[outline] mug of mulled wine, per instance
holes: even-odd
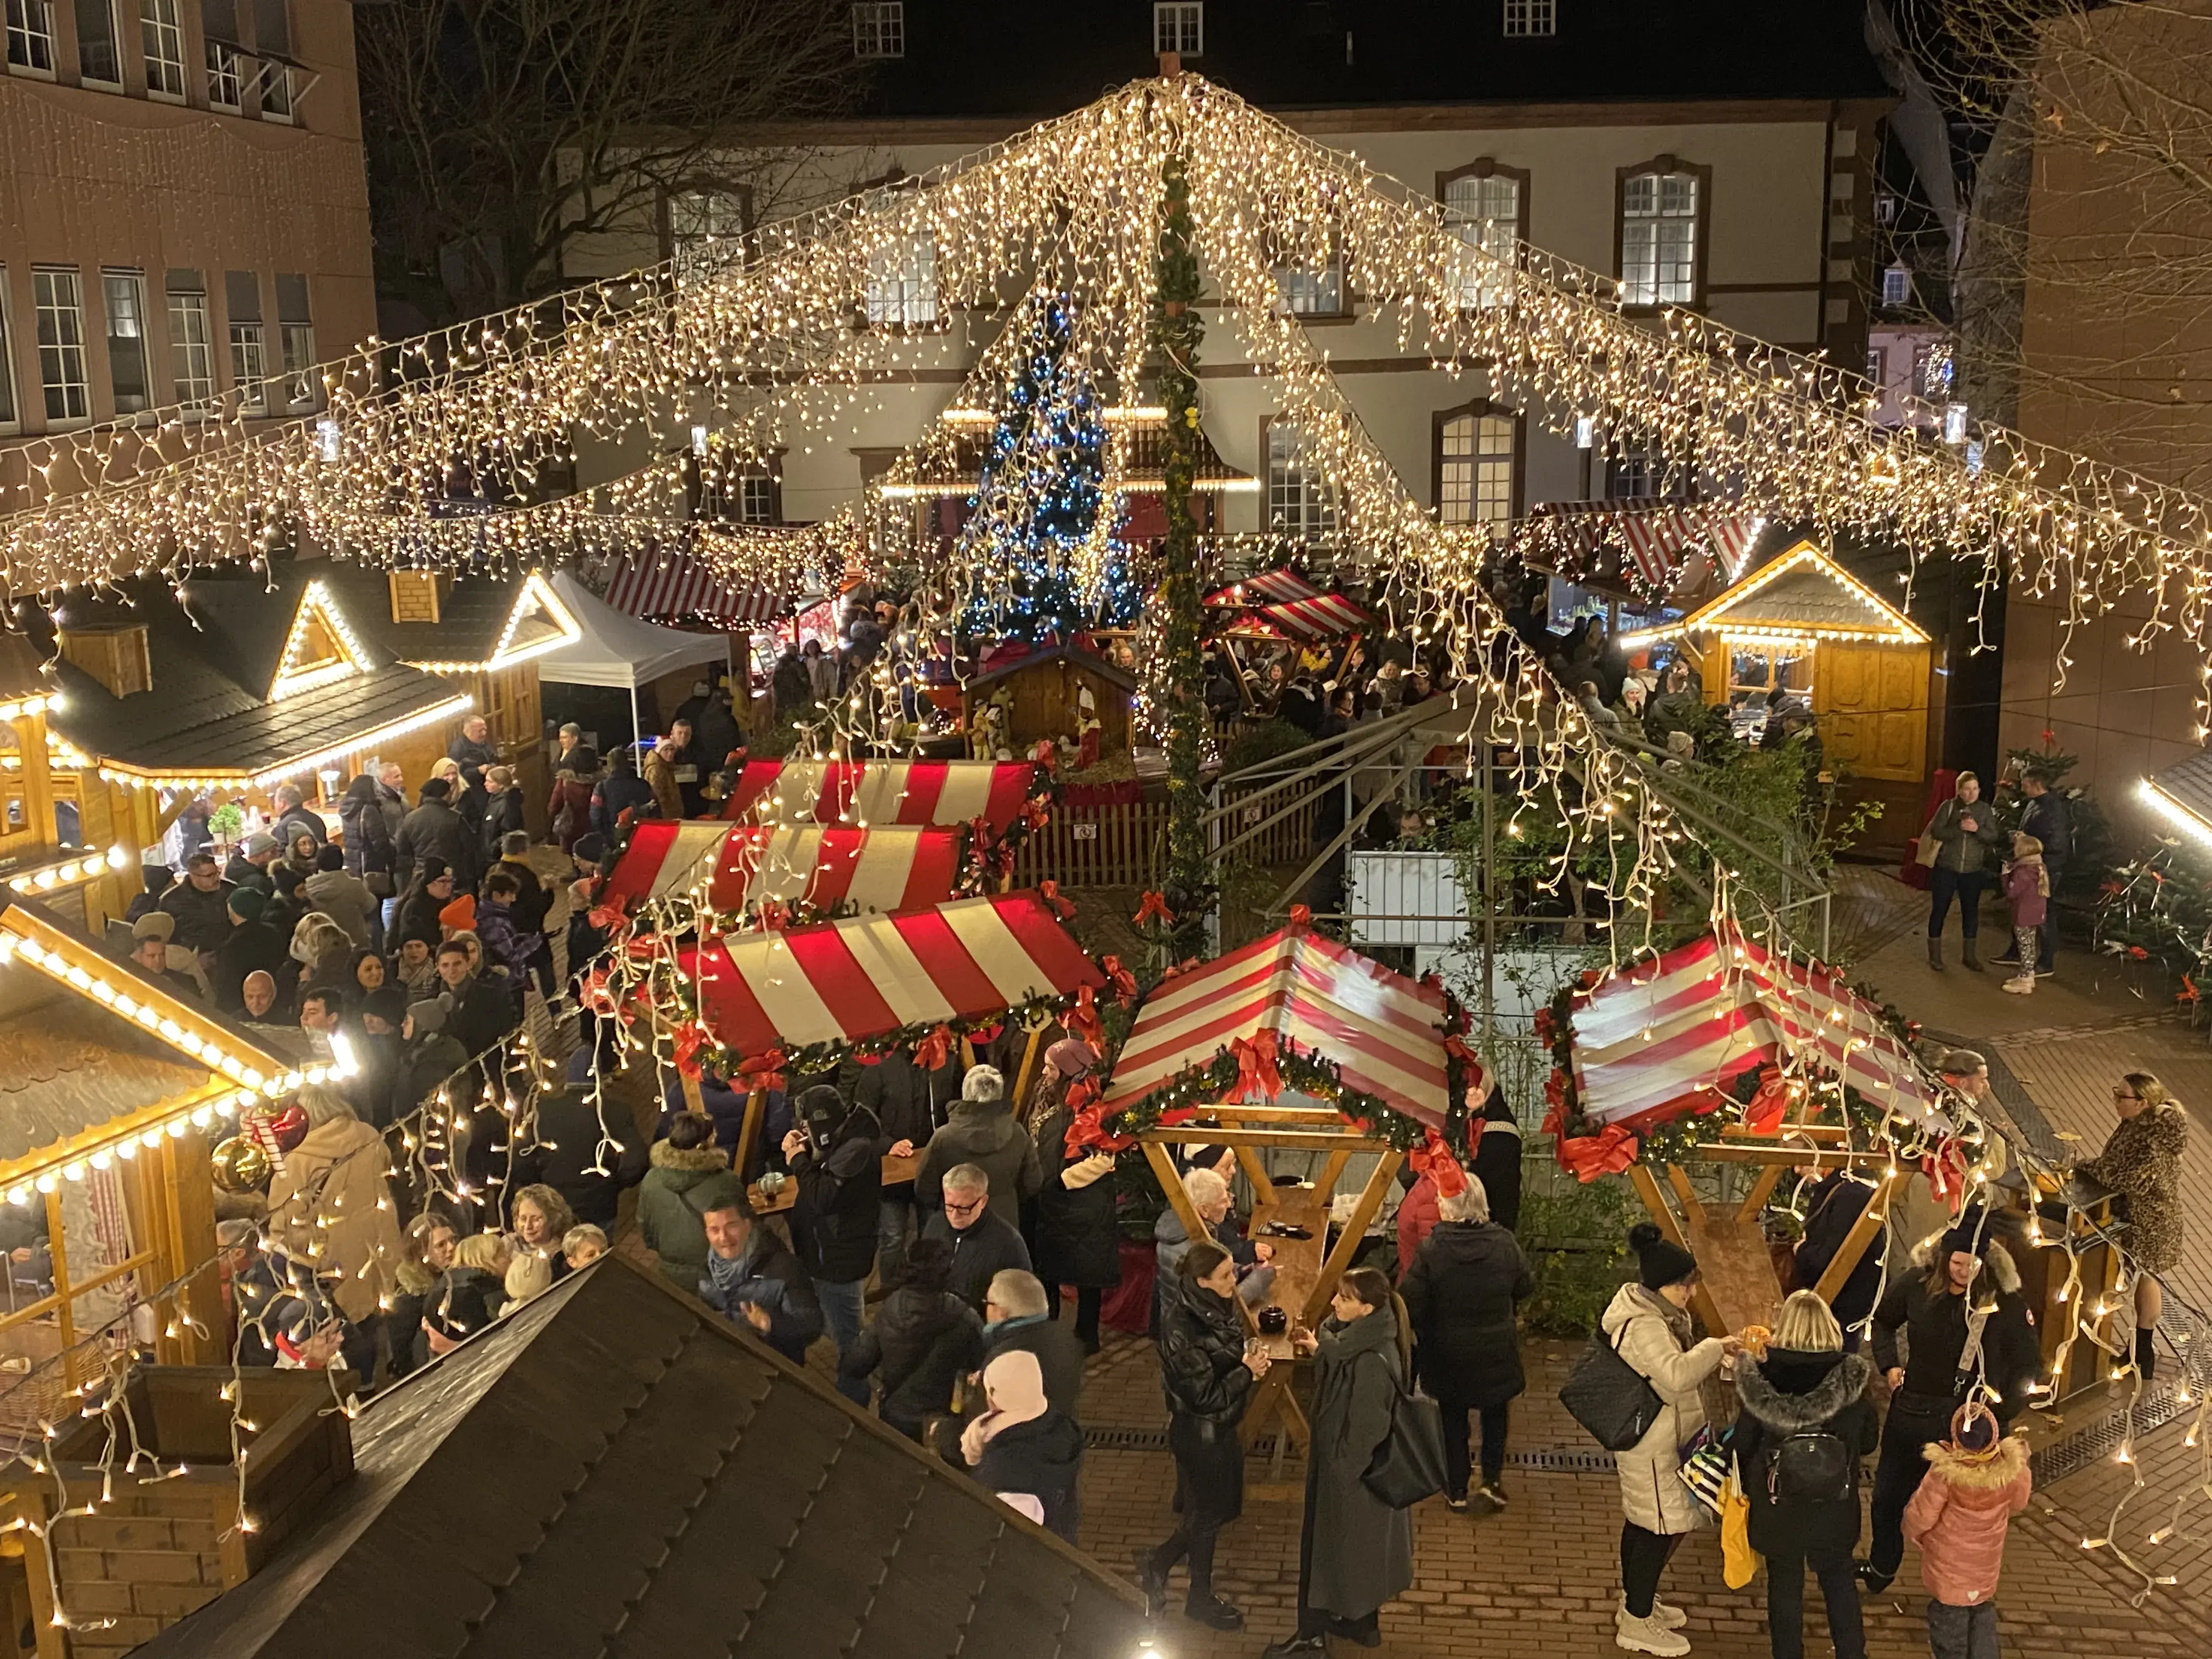
[[[1287,1311],[1278,1306],[1269,1306],[1257,1311],[1256,1319],[1258,1328],[1264,1335],[1280,1335],[1287,1330],[1288,1319]]]

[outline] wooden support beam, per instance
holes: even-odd
[[[1706,1218],[1702,1204],[1696,1195],[1686,1172],[1679,1164],[1670,1163],[1666,1167],[1667,1178],[1680,1203],[1686,1228],[1694,1230],[1705,1224]]]
[[[757,1088],[749,1092],[732,1165],[740,1180],[744,1179],[765,1111],[765,1091]],[[696,1091],[696,1080],[690,1080]]]
[[[1903,1170],[1884,1176],[1814,1289],[1826,1301],[1832,1303],[1857,1266],[1886,1220],[1894,1195],[1910,1176]]]
[[[1755,1220],[1766,1206],[1786,1167],[1779,1163],[1770,1163],[1762,1169],[1735,1213],[1738,1223],[1748,1224]]]
[[[1405,1155],[1395,1148],[1386,1148],[1317,1275],[1299,1318],[1309,1328],[1316,1326],[1344,1273],[1349,1268],[1369,1225],[1372,1223]]]
[[[1325,1210],[1333,1197],[1337,1184],[1348,1164],[1350,1152],[1343,1149],[1331,1152],[1316,1183],[1316,1200]]]
[[[1641,1162],[1631,1164],[1628,1170],[1633,1186],[1664,1237],[1692,1255],[1695,1249],[1656,1178]],[[1711,1292],[1700,1285],[1693,1295],[1692,1307],[1704,1322],[1710,1334],[1723,1334],[1727,1328]]]
[[[1012,1103],[1011,1109],[1016,1112],[1022,1121],[1027,1122],[1030,1115],[1030,1091],[1036,1075],[1043,1032],[1048,1029],[1048,1023],[1042,1019],[1029,1028],[1027,1040],[1011,1099]]]
[[[1250,1146],[1239,1145],[1232,1149],[1237,1165],[1255,1190],[1255,1202],[1247,1219],[1248,1234],[1256,1234],[1279,1206],[1272,1179],[1261,1161],[1257,1150]]]
[[[1143,1146],[1146,1159],[1170,1206],[1184,1226],[1187,1238],[1194,1242],[1211,1238],[1211,1231],[1195,1209],[1164,1146],[1147,1141]]]
[[[1887,1166],[1890,1161],[1888,1153],[1820,1149],[1768,1144],[1755,1146],[1727,1142],[1698,1144],[1688,1155],[1692,1158],[1712,1162],[1766,1165],[1782,1169],[1818,1167],[1824,1170]]]
[[[1722,1126],[1721,1133],[1724,1139],[1750,1141],[1775,1146],[1785,1139],[1791,1140],[1809,1140],[1826,1145],[1840,1145],[1848,1142],[1849,1131],[1843,1126],[1795,1123],[1785,1124],[1782,1130],[1761,1133],[1739,1122]]]
[[[1389,1149],[1387,1142],[1358,1135],[1349,1130],[1335,1134],[1321,1131],[1218,1127],[1192,1132],[1182,1127],[1144,1131],[1135,1138],[1142,1144],[1164,1146],[1199,1145],[1230,1147],[1242,1146],[1322,1152],[1384,1152]]]

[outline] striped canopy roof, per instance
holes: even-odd
[[[1319,598],[1322,591],[1294,569],[1285,567],[1249,577],[1208,593],[1203,602],[1209,606],[1259,606]]]
[[[911,1027],[960,1019],[984,1019],[1033,1000],[1103,987],[1103,978],[1036,892],[952,901],[921,910],[725,938],[701,951],[683,952],[682,966],[697,976],[702,1021],[714,1039],[742,1059],[823,1043],[857,1044]]]
[[[1019,814],[1037,779],[1031,762],[761,762],[747,763],[725,804],[724,819],[790,823],[843,823],[854,825],[956,826],[983,817],[994,834],[1002,833]]]
[[[1102,1109],[1108,1115],[1136,1104],[1192,1067],[1210,1063],[1235,1040],[1272,1030],[1281,1042],[1341,1066],[1342,1082],[1433,1127],[1441,1127],[1449,1104],[1443,993],[1304,929],[1287,928],[1157,986],[1145,1000],[1115,1065]],[[1467,1097],[1479,1102],[1488,1095],[1491,1081],[1478,1067],[1467,1081]]]
[[[717,911],[738,911],[765,900],[826,906],[848,902],[865,913],[925,908],[952,897],[959,874],[959,835],[956,830],[891,827],[862,830],[805,823],[769,825],[648,820],[638,824],[603,894],[601,902],[623,904],[658,899],[707,878],[707,900]]]
[[[1329,593],[1306,599],[1267,605],[1253,611],[1230,625],[1226,631],[1236,634],[1254,634],[1307,642],[1337,637],[1366,626],[1371,620],[1370,613],[1340,595]]]
[[[1572,1067],[1582,1110],[1596,1121],[1641,1127],[1679,1115],[1726,1089],[1741,1073],[1808,1055],[1878,1105],[1892,1105],[1915,1120],[1941,1121],[1933,1091],[1913,1054],[1884,1023],[1880,1010],[1853,992],[1831,970],[1792,963],[1730,931],[1680,947],[1651,963],[1614,975],[1574,999]]]
[[[637,551],[625,558],[609,584],[605,600],[613,609],[645,619],[704,618],[725,624],[775,621],[797,608],[790,595],[770,590],[743,586],[684,554],[671,551]]]

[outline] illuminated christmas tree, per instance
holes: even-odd
[[[963,536],[975,538],[970,556],[997,572],[994,580],[979,582],[962,623],[963,631],[1035,641],[1093,628],[1127,626],[1139,615],[1143,598],[1128,572],[1126,550],[1115,536],[1115,523],[1099,524],[1101,514],[1116,510],[1103,494],[1108,436],[1103,415],[1086,374],[1067,360],[1073,317],[1064,298],[1038,307],[1028,355],[1011,389],[982,465],[972,517]],[[1084,556],[1095,534],[1100,538],[1095,563]],[[1095,584],[1084,580],[1086,564],[1097,571]]]

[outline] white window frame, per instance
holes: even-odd
[[[137,270],[106,269],[100,272],[105,336],[109,357],[111,392],[118,416],[126,416],[153,408],[157,401],[154,388],[150,331],[147,325],[144,274]],[[118,341],[135,341],[139,363],[142,401],[127,408],[114,374]]]
[[[1912,281],[1910,269],[1899,264],[1884,269],[1881,274],[1881,303],[1884,307],[1900,307],[1908,304],[1911,299]]]
[[[171,369],[174,401],[182,407],[183,418],[199,421],[212,414],[216,389],[209,296],[204,289],[195,292],[167,291],[165,295],[171,354]]]
[[[234,321],[228,325],[230,354],[233,381],[240,410],[251,414],[268,413],[267,368],[264,325],[258,320]]]
[[[1447,411],[1437,433],[1439,522],[1447,525],[1504,527],[1516,517],[1515,488],[1520,423],[1513,415],[1498,410],[1463,410]]]
[[[319,407],[323,400],[320,377],[316,374],[313,324],[279,321],[278,327],[288,411],[297,413],[311,411]]]
[[[1342,317],[1349,314],[1350,307],[1345,258],[1339,248],[1319,267],[1278,265],[1273,273],[1285,309],[1292,315],[1312,317]]]
[[[855,57],[866,60],[902,58],[905,55],[905,25],[903,0],[859,0],[851,9]]]
[[[1872,386],[1879,392],[1886,389],[1887,350],[1884,347],[1871,344],[1867,348],[1866,376]]]
[[[778,522],[776,481],[771,474],[762,471],[752,471],[742,474],[735,480],[734,500],[736,521],[746,525],[769,526]]]
[[[0,434],[16,434],[21,427],[21,407],[17,394],[13,358],[14,341],[9,307],[6,266],[0,264]]]
[[[1267,529],[1270,533],[1310,540],[1334,536],[1340,526],[1340,504],[1336,491],[1314,475],[1307,463],[1307,440],[1293,422],[1272,420],[1267,428]]]
[[[81,273],[75,267],[33,267],[35,329],[46,426],[51,429],[90,420],[91,413]],[[61,401],[60,413],[54,412],[57,397]]]
[[[1694,171],[1664,171],[1654,168],[1625,176],[1620,187],[1620,282],[1622,303],[1636,307],[1694,304],[1700,287],[1699,248],[1702,216],[1706,208],[1700,174]]]
[[[1456,283],[1462,310],[1483,309],[1512,302],[1525,181],[1515,173],[1466,173],[1446,182],[1443,210],[1447,223],[1462,243],[1492,259],[1469,257],[1461,269]],[[1501,272],[1490,263],[1492,258],[1505,268]]]
[[[254,82],[259,117],[265,121],[292,125],[295,121],[295,96],[290,66],[274,59],[263,59]]]
[[[1557,15],[1556,0],[1503,0],[1502,32],[1506,38],[1553,37],[1557,32]]]
[[[114,10],[114,0],[73,0],[77,31],[80,81],[87,86],[119,90],[123,84],[121,37]],[[114,66],[114,75],[105,76],[91,73],[84,66],[85,33],[82,27],[82,15],[88,4],[105,15],[106,21],[106,43]]]
[[[740,240],[746,233],[748,204],[743,192],[727,190],[700,189],[672,193],[667,198],[671,259],[675,283],[680,289],[708,279],[722,260],[713,252],[714,245]]]
[[[210,106],[228,112],[237,113],[242,107],[244,81],[238,51],[229,44],[210,38],[204,41],[208,92]]]
[[[9,73],[50,80],[55,77],[56,50],[53,25],[52,0],[4,0],[5,40],[5,63]]]
[[[893,327],[911,330],[934,328],[941,323],[942,314],[937,277],[937,251],[933,239],[925,233],[877,250],[870,258],[864,293],[865,316],[871,327]]]
[[[186,101],[183,35],[179,16],[178,0],[139,0],[142,54],[144,63],[149,98],[157,100],[180,104]]]
[[[1200,57],[1204,52],[1204,6],[1201,0],[1157,0],[1154,8],[1154,53],[1173,53],[1186,58]]]

